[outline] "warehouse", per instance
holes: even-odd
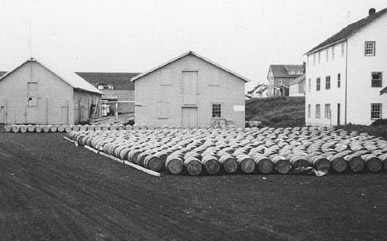
[[[77,124],[100,116],[101,92],[79,76],[72,72],[57,71],[47,67],[32,57],[16,68],[0,77],[0,123],[7,124]]]
[[[186,53],[132,79],[135,83],[135,96],[136,100],[135,109],[135,123],[141,125],[164,125],[187,126],[193,127],[198,126],[208,126],[225,125],[243,127],[245,123],[245,94],[244,90],[247,79],[191,51]]]

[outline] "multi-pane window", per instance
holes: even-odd
[[[382,72],[372,72],[372,79],[371,86],[374,87],[382,87]]]
[[[330,61],[329,60],[329,48],[327,48],[326,51],[326,62]]]
[[[321,105],[320,104],[316,104],[316,109],[315,118],[319,119],[321,116]]]
[[[316,63],[316,54],[314,52],[313,57],[313,65],[317,64]]]
[[[371,106],[371,119],[378,119],[382,118],[382,104],[380,103],[372,103]]]
[[[322,79],[318,78],[316,80],[316,91],[320,91],[321,80]]]
[[[375,41],[365,41],[365,47],[364,51],[366,52],[364,52],[365,56],[375,56]]]
[[[308,92],[312,91],[311,90],[311,78],[309,78],[308,81]]]
[[[311,106],[312,105],[308,104],[308,118],[311,118]]]
[[[343,42],[341,45],[341,57],[344,57],[345,53],[345,45]]]
[[[331,85],[331,81],[330,76],[326,76],[325,90],[326,89],[330,89]]]
[[[335,58],[335,46],[332,46],[332,60],[336,59]]]
[[[212,104],[212,117],[221,117],[221,104]]]
[[[340,88],[341,86],[341,76],[340,72],[337,76],[337,87]]]
[[[331,108],[330,104],[325,104],[325,118],[327,119],[331,119]]]

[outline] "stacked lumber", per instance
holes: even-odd
[[[85,128],[68,132],[69,137],[80,145],[85,145],[115,157],[155,171],[165,171],[171,174],[187,173],[194,176],[202,174],[213,175],[221,173],[230,174],[238,172],[248,174],[266,174],[273,173],[284,174],[311,169],[325,173],[360,172],[365,170],[371,172],[378,172],[387,169],[387,141],[364,133],[349,132],[339,129],[316,127],[274,128],[247,128],[213,129],[209,128],[187,129],[171,127],[157,128],[137,128],[125,130],[96,128],[92,129]]]

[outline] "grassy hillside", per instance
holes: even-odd
[[[274,98],[254,99],[246,101],[246,121],[255,120],[261,121],[263,126],[278,127],[285,127],[304,126],[305,124],[304,118],[305,114],[305,97],[277,97],[279,98]]]

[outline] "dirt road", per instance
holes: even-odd
[[[76,147],[62,138],[63,134],[20,134],[0,133],[0,240],[346,240],[384,240],[387,236],[387,173],[373,174],[348,174],[320,177],[293,175],[241,175],[203,176],[197,177],[164,175],[160,178],[153,177],[93,153],[82,147]]]

